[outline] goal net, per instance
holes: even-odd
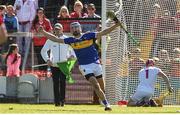
[[[115,30],[108,35],[106,41],[102,43],[105,47],[102,52],[105,57],[105,64],[103,65],[105,69],[105,74],[104,72],[106,83],[106,93],[107,97],[111,104],[117,104],[121,100],[128,100],[130,96],[134,93],[139,81],[138,80],[138,72],[144,65],[145,61],[149,58],[153,58],[156,62],[156,66],[162,69],[168,76],[171,84],[175,91],[164,99],[164,104],[169,105],[180,105],[180,49],[180,36],[179,32],[180,28],[180,0],[127,0],[106,0],[106,11],[111,10],[117,11],[117,17],[124,25],[131,34],[136,37],[140,45],[136,45],[131,39],[128,39],[128,37],[123,30],[119,28]],[[161,77],[158,77],[155,88],[155,92],[154,97],[158,97],[164,94],[167,90],[166,84]],[[106,23],[107,27],[113,23],[110,21]]]

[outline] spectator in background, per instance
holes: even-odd
[[[8,33],[17,32],[19,28],[18,20],[14,13],[14,10],[12,5],[8,5],[7,8],[7,12],[4,17],[4,22]],[[10,44],[16,43],[16,37],[8,37],[8,38],[7,42],[3,45],[3,49],[6,53]]]
[[[54,96],[54,100],[55,106],[64,106],[65,101],[65,97],[66,81],[66,75],[62,72],[58,66],[58,63],[66,61],[71,57],[75,57],[75,55],[72,49],[69,45],[64,44],[60,44],[52,41],[51,40],[47,40],[41,51],[41,54],[44,60],[47,62],[48,66],[51,66],[52,76],[53,80]],[[63,39],[67,37],[63,33],[63,28],[61,24],[60,23],[56,23],[54,26],[54,33],[58,38],[59,39]],[[48,52],[50,49],[50,56],[48,56]]]
[[[96,12],[96,10],[95,5],[92,3],[91,3],[87,5],[87,9],[88,13],[85,17],[84,15],[84,18],[102,18],[94,12]]]
[[[175,18],[173,17],[172,16],[171,12],[168,10],[164,10],[163,15],[163,19],[159,25],[159,30],[160,28],[162,32],[172,32],[173,28],[174,30],[175,24]]]
[[[5,61],[7,65],[7,72],[6,76],[11,77],[19,77],[20,75],[20,69],[19,69],[21,61],[21,55],[19,53],[19,49],[17,44],[11,44],[9,47],[9,48]]]
[[[52,32],[52,27],[50,22],[49,19],[47,19],[44,13],[44,9],[40,7],[40,8],[37,9],[37,13],[34,20],[33,19],[32,26],[32,31],[33,33],[37,33],[38,32],[37,28],[38,30],[39,26],[43,26],[44,29],[49,32]],[[46,37],[33,37],[34,49],[35,53],[37,57],[38,64],[42,64],[46,63],[41,56],[40,52],[46,41],[47,40]],[[44,66],[39,67],[40,70],[46,70],[46,67]]]
[[[165,10],[164,9],[163,14],[160,21],[159,22],[157,26],[156,35],[153,41],[152,52],[152,56],[157,56],[159,51],[161,50],[159,49],[166,49],[169,51],[169,49],[167,49],[168,47],[166,47],[169,42],[171,42],[171,39],[169,39],[165,37],[164,38],[164,34],[170,34],[174,32],[176,26],[175,25],[175,18],[171,16],[170,12],[169,10]]]
[[[7,94],[6,94],[7,96],[16,97],[17,95],[17,90],[18,82],[19,78],[18,78],[20,75],[20,69],[19,69],[21,61],[21,55],[19,53],[19,49],[17,44],[11,44],[9,47],[9,49],[6,57],[5,60],[7,67],[7,74],[6,72],[7,80]]]
[[[0,58],[0,69],[5,70],[5,66],[4,59],[5,56],[3,55],[5,55],[3,51],[2,52],[2,48],[7,39],[7,33],[4,22],[3,17],[3,16],[5,12],[6,7],[4,5],[0,5],[0,55],[1,53]]]
[[[73,12],[70,14],[71,18],[81,18],[85,16],[87,16],[87,14],[81,11],[83,10],[83,5],[81,1],[77,0],[74,4],[74,12]]]
[[[5,15],[5,19],[4,20],[6,27],[7,31],[10,32],[17,32],[19,28],[18,20],[16,14],[15,16],[15,12],[12,5],[8,5],[7,8],[7,13]]]
[[[129,63],[131,77],[137,77],[138,75],[139,70],[143,68],[141,67],[144,67],[145,62],[141,57],[141,49],[137,48],[133,50],[135,51],[132,52],[132,58]]]
[[[176,20],[176,29],[178,33],[180,30],[180,2],[178,0],[177,2],[177,11],[175,16]]]
[[[180,104],[179,101],[180,103],[180,97],[179,99],[180,91],[180,48],[176,48],[174,49],[173,50],[173,59],[172,57],[170,72],[171,70],[170,74],[171,72],[170,76],[171,76],[170,78],[172,82],[173,83],[171,83],[175,91],[174,93],[175,95],[174,99],[172,100],[174,104]]]
[[[170,76],[170,67],[171,69],[170,64],[171,62],[168,51],[163,49],[159,51],[158,54],[158,61],[155,62],[155,66],[159,68],[161,68],[162,71],[168,76]],[[156,88],[158,89],[165,90],[165,84],[164,84],[162,79],[159,79],[157,83],[156,84]],[[155,93],[160,95],[160,92],[157,90],[155,90]]]
[[[36,10],[37,9],[39,8],[39,3],[38,5],[39,1],[40,0],[34,0],[34,5]]]
[[[154,33],[152,34],[156,34],[158,27],[159,23],[162,21],[163,17],[163,13],[162,9],[160,5],[156,3],[156,4],[153,5],[152,10],[152,14],[151,14],[149,22],[151,31]]]
[[[179,48],[175,48],[174,50],[173,48],[173,54],[174,52],[173,57],[171,64],[171,76],[174,77],[180,77],[180,49]]]
[[[157,64],[156,64],[160,69],[161,67],[162,71],[165,71],[165,74],[169,75],[170,73],[169,74],[170,70],[170,60],[169,56],[168,51],[163,49],[164,50],[160,50],[158,58],[159,58],[159,60]]]
[[[70,23],[71,21],[65,18],[70,18],[70,16],[68,8],[64,5],[64,6],[61,7],[58,15],[55,19],[54,21],[54,25],[56,23],[61,23],[63,26],[63,32],[70,32]]]
[[[6,6],[4,5],[0,5],[0,16],[3,21],[4,16],[6,12]]]
[[[83,8],[82,12],[83,12],[87,14],[88,13],[87,10],[87,6],[89,6],[85,3],[84,5],[83,3]]]
[[[89,31],[94,32],[98,30],[99,30],[100,26],[100,20],[101,17],[95,13],[96,9],[94,4],[90,3],[89,5],[88,3],[87,10],[88,14],[82,18],[90,18],[92,19],[92,20],[88,20],[87,24],[83,24],[82,27],[82,31],[85,32]],[[99,18],[99,20],[95,20],[95,19],[94,20],[91,18],[94,18],[98,19],[96,18]]]
[[[157,51],[157,47],[156,42],[159,41],[155,38],[158,38],[159,33],[158,35],[158,29],[159,25],[163,18],[163,12],[162,7],[158,4],[157,3],[153,5],[153,10],[152,8],[153,13],[151,15],[149,23],[150,25],[150,31],[151,31],[154,38],[152,38],[153,40],[153,44],[155,45],[152,45],[151,52],[151,56],[154,57],[158,57],[157,53],[156,49]],[[156,52],[156,56],[155,54]]]
[[[135,48],[132,52],[131,58],[129,62],[129,76],[130,74],[129,81],[128,89],[129,91],[129,95],[133,94],[135,90],[135,86],[136,88],[138,84],[138,72],[144,67],[145,63],[145,62],[141,57],[141,49],[137,48]]]
[[[5,11],[6,7],[4,5],[0,5],[0,45],[2,45],[7,39],[7,33],[4,23],[3,18]]]
[[[32,24],[32,22],[36,14],[36,9],[34,5],[34,1],[32,0],[16,0],[14,4],[15,13],[16,13],[18,18],[19,24],[19,31],[22,32],[30,32]],[[17,43],[19,47],[19,50],[22,55],[23,58],[25,54],[25,52],[29,52],[30,42],[31,44],[31,40],[32,39],[28,38],[22,37],[24,38],[17,38]]]

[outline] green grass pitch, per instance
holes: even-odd
[[[72,105],[68,104],[63,107],[56,107],[52,104],[0,104],[0,114],[5,113],[36,113],[41,114],[46,113],[44,114],[51,113],[55,114],[64,113],[78,114],[80,113],[100,114],[105,114],[103,113],[112,114],[126,114],[142,113],[176,113],[180,112],[180,108],[179,106],[175,106],[157,107],[129,107],[114,105],[112,107],[113,110],[111,111],[104,111],[104,107],[103,107],[100,105]]]

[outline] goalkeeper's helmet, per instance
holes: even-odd
[[[146,62],[146,67],[150,66],[154,66],[154,60],[152,59],[148,59]]]

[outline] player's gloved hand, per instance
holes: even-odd
[[[76,59],[72,54],[69,58],[68,56],[68,60],[71,60]]]
[[[48,60],[47,61],[48,66],[52,66],[53,65],[52,61]]]
[[[116,16],[113,18],[113,20],[115,23],[119,23],[120,22]]]
[[[107,18],[111,19],[112,20],[116,23],[120,22],[119,21],[115,14],[116,13],[112,10],[111,10],[107,12]]]

